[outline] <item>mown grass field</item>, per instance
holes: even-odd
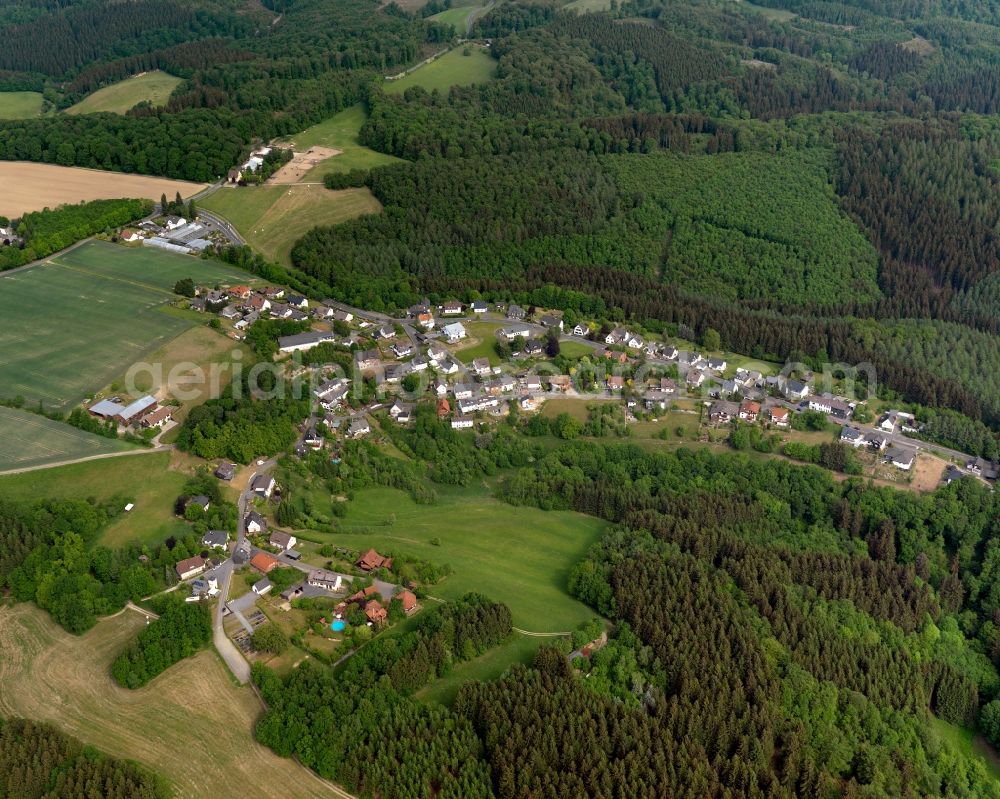
[[[382,206],[367,188],[355,188],[339,191],[331,191],[320,185],[266,185],[264,186],[220,189],[201,203],[205,208],[222,216],[232,223],[250,244],[270,259],[286,265],[291,265],[290,253],[295,243],[309,230],[318,226],[334,225],[367,214],[380,212]]]
[[[25,604],[0,609],[0,713],[51,722],[64,731],[115,756],[136,760],[163,775],[173,786],[178,799],[231,795],[236,784],[240,795],[252,799],[333,797],[342,795],[290,759],[281,758],[254,741],[253,728],[263,708],[250,687],[237,688],[215,652],[208,649],[171,667],[147,686],[134,692],[120,687],[110,678],[109,667],[114,658],[145,625],[142,617],[131,611],[101,622],[79,638],[61,630],[36,606]]]
[[[971,730],[955,726],[937,718],[933,718],[933,728],[941,738],[952,743],[962,754],[971,759],[980,758],[985,765],[991,777],[1000,781],[1000,756],[980,737]]]
[[[463,47],[455,48],[434,61],[418,68],[401,79],[385,82],[384,87],[386,92],[392,94],[401,93],[413,86],[420,86],[429,91],[437,90],[445,92],[452,86],[462,86],[485,82],[491,80],[496,72],[497,63],[485,48],[470,46],[470,55],[465,56]]]
[[[91,434],[62,423],[53,421],[29,412],[0,406],[0,472],[10,470],[44,465],[72,459],[135,449],[133,445]]]
[[[174,503],[193,468],[186,456],[168,452],[150,452],[144,454],[90,461],[18,474],[0,475],[0,498],[27,501],[42,497],[50,499],[82,499],[93,497],[101,501],[120,495],[135,503],[133,511],[118,516],[101,534],[98,543],[113,547],[136,541],[157,545],[171,535],[187,533],[191,527],[173,515]]]
[[[183,81],[179,78],[158,70],[132,77],[97,90],[66,110],[67,114],[84,114],[102,112],[107,112],[123,114],[141,102],[148,101],[154,106],[163,106],[175,88]]]
[[[290,142],[296,151],[302,151],[314,146],[330,147],[341,150],[341,154],[322,162],[305,175],[303,182],[321,182],[325,174],[336,172],[347,172],[353,169],[369,169],[397,162],[401,160],[392,156],[377,152],[360,144],[358,139],[360,130],[367,117],[366,109],[361,105],[355,105],[318,124],[292,136]]]
[[[566,632],[593,616],[593,611],[566,593],[567,575],[607,526],[602,520],[570,512],[547,512],[532,508],[514,507],[494,499],[487,487],[480,485],[460,489],[435,485],[439,498],[435,505],[417,505],[404,492],[391,489],[370,489],[357,492],[340,529],[355,532],[330,534],[322,539],[359,549],[370,547],[408,553],[436,563],[450,563],[455,573],[429,590],[433,596],[450,600],[475,590],[510,606],[516,626],[534,632]]]
[[[21,91],[23,92],[0,92],[0,119],[23,119],[35,117],[41,114],[43,106],[43,94],[36,92]]]
[[[41,400],[48,408],[67,409],[125,373],[130,364],[143,360],[191,326],[192,320],[163,313],[160,306],[175,298],[170,288],[183,276],[214,283],[245,281],[249,275],[215,262],[147,249],[128,249],[102,242],[90,242],[48,263],[0,276],[0,288],[4,297],[4,324],[0,330],[0,388],[5,396],[24,396],[30,404]]]

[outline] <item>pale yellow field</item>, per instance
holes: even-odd
[[[281,758],[253,741],[252,728],[262,709],[250,687],[235,688],[214,650],[208,650],[175,665],[144,688],[133,692],[116,685],[108,674],[111,661],[145,623],[133,610],[104,621],[79,638],[60,629],[36,606],[25,604],[0,609],[0,714],[50,721],[64,731],[115,756],[133,759],[161,773],[174,787],[176,797],[214,797],[218,799],[345,797],[342,793],[290,759]]]
[[[63,204],[100,199],[131,198],[146,198],[157,201],[164,192],[171,200],[178,191],[185,199],[206,188],[204,184],[154,177],[27,162],[0,162],[0,215],[14,218],[25,212],[41,210],[46,207],[53,208]]]

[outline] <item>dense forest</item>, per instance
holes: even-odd
[[[131,762],[109,757],[65,734],[48,724],[15,718],[0,720],[0,796],[22,799],[89,799],[98,795],[104,799],[167,799],[173,794],[169,785],[158,776]]]

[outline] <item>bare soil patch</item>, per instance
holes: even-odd
[[[924,38],[919,36],[914,36],[914,38],[899,45],[902,49],[907,50],[925,57],[932,54],[935,50],[934,46],[931,42]]]
[[[163,193],[172,198],[178,191],[184,199],[200,192],[207,185],[156,177],[26,162],[0,162],[0,184],[3,188],[0,198],[0,216],[17,217],[23,213],[56,207],[63,204],[102,199],[131,198],[144,198],[158,200]]]
[[[933,491],[939,484],[947,465],[943,459],[925,452],[920,452],[917,457],[913,469],[912,488],[917,491]]]
[[[761,69],[776,70],[777,66],[776,64],[758,59],[744,59],[740,62],[747,67]]]
[[[274,173],[267,182],[271,184],[283,185],[300,183],[308,172],[324,161],[341,154],[343,150],[320,146],[314,146],[303,152],[296,152],[291,160]]]

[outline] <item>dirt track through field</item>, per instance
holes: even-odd
[[[172,198],[178,191],[185,199],[204,189],[208,185],[155,177],[27,162],[0,162],[0,184],[3,188],[0,198],[0,215],[15,218],[26,212],[41,210],[46,207],[54,208],[62,204],[101,199],[128,198],[146,198],[158,201],[162,193]]]
[[[43,611],[30,604],[0,608],[0,714],[52,721],[63,730],[115,756],[132,758],[162,773],[174,786],[177,797],[255,798],[288,797],[345,797],[342,793],[290,759],[281,758],[253,741],[252,729],[260,713],[260,703],[250,688],[236,688],[212,649],[177,664],[141,690],[131,691],[118,687],[108,674],[111,661],[146,623],[138,614],[130,613],[103,621],[79,638],[58,628]]]

